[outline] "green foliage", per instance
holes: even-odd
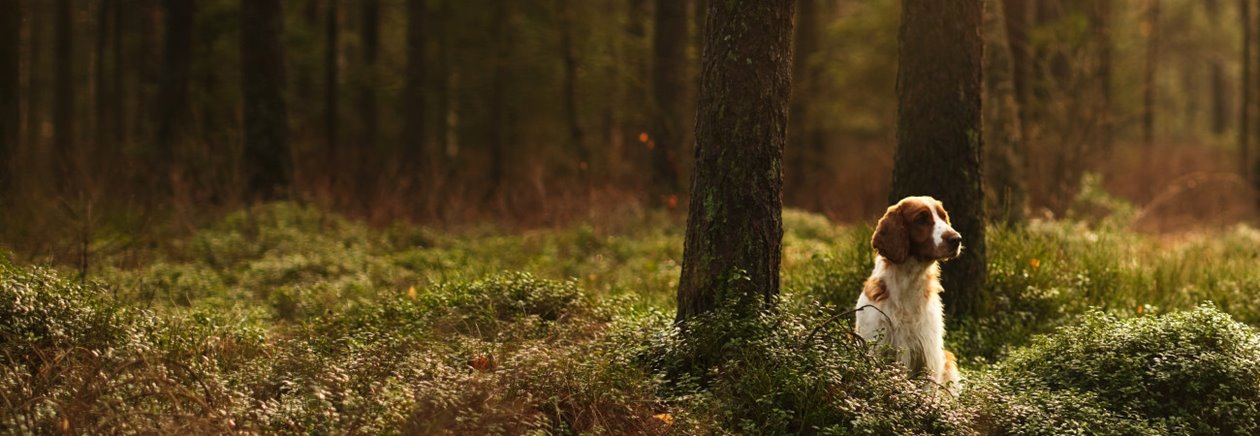
[[[687,320],[684,326],[660,338],[653,355],[653,365],[675,380],[666,389],[668,398],[688,410],[690,421],[684,424],[700,428],[718,428],[740,434],[824,433],[829,434],[969,434],[968,416],[940,391],[922,388],[922,382],[914,380],[899,365],[876,358],[844,325],[826,324],[824,315],[806,314],[805,304],[787,304],[778,311],[753,312],[728,304],[718,309]]]
[[[1260,335],[1254,329],[1237,322],[1209,304],[1190,311],[1123,320],[1095,311],[1050,336],[1041,337],[993,368],[974,393],[996,431],[1014,433],[1056,434],[1110,429],[1102,433],[1149,434],[1153,428],[1161,432],[1207,434],[1253,434],[1260,430]],[[1019,407],[1007,407],[1011,401]]]

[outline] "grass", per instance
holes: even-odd
[[[990,305],[984,317],[951,321],[947,343],[962,359],[972,387],[958,400],[920,389],[899,367],[880,360],[845,333],[847,321],[823,326],[824,319],[851,306],[871,266],[868,226],[840,227],[819,216],[791,210],[785,213],[784,288],[778,311],[738,316],[727,310],[697,322],[688,336],[671,329],[673,290],[680,268],[683,223],[664,215],[626,217],[616,222],[509,233],[481,226],[450,233],[410,225],[376,229],[307,207],[282,202],[241,211],[144,255],[138,268],[130,255],[99,260],[89,282],[79,284],[73,271],[0,262],[0,426],[22,432],[162,433],[228,431],[298,433],[520,433],[530,431],[597,433],[1061,433],[1105,429],[1120,433],[1254,431],[1257,420],[1260,305],[1260,232],[1246,225],[1169,238],[1126,231],[1132,213],[1097,193],[1082,196],[1082,210],[1109,209],[1104,219],[1035,221],[1022,228],[990,229]],[[1157,407],[1193,396],[1201,413]],[[1117,369],[1090,379],[1077,370],[1090,365]],[[702,349],[721,358],[699,363],[687,358]],[[1197,388],[1235,386],[1212,397]],[[1070,337],[1104,338],[1081,345]]]

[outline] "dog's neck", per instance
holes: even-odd
[[[873,275],[880,277],[886,281],[886,286],[893,293],[889,297],[900,305],[912,305],[924,301],[923,296],[924,291],[934,287],[933,282],[938,279],[940,272],[939,263],[934,260],[923,261],[912,257],[901,263],[894,263],[882,256],[877,256]]]

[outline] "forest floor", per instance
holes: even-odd
[[[0,426],[20,433],[217,432],[367,433],[526,432],[695,433],[699,432],[1056,433],[1088,430],[1109,433],[1255,432],[1260,425],[1260,253],[1260,230],[1242,224],[1182,235],[1174,240],[1128,231],[1124,209],[1092,222],[1035,220],[1020,228],[990,228],[988,308],[980,319],[950,319],[946,345],[962,359],[966,386],[960,398],[927,388],[845,333],[852,320],[827,321],[852,306],[872,265],[868,226],[842,227],[804,211],[785,211],[783,294],[777,310],[749,317],[717,316],[699,321],[687,337],[672,328],[674,289],[680,268],[683,222],[661,214],[542,230],[505,232],[486,225],[448,233],[417,226],[371,227],[312,208],[281,202],[240,211],[138,257],[121,255],[100,259],[83,285],[74,270],[0,262]],[[686,360],[698,350],[725,356],[709,363]]]

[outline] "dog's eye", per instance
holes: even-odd
[[[931,223],[932,219],[931,215],[924,213],[926,214],[920,214],[917,219],[916,221],[921,224],[927,224]]]

